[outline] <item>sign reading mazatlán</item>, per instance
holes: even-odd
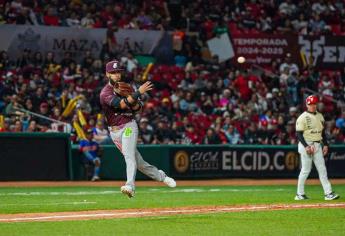
[[[11,59],[15,59],[21,56],[24,49],[28,48],[33,52],[39,51],[44,54],[52,51],[55,55],[55,59],[59,61],[63,58],[65,52],[70,52],[73,58],[80,62],[85,55],[85,51],[91,51],[92,54],[98,56],[101,51],[106,38],[106,29],[102,28],[98,29],[93,29],[66,27],[40,26],[24,25],[0,25],[0,50],[7,51]],[[125,53],[129,51],[139,54],[163,54],[156,51],[163,50],[161,43],[169,44],[169,40],[163,40],[164,32],[158,31],[126,30],[124,29],[114,33],[117,40],[116,52],[121,53]]]
[[[174,148],[170,148],[170,159],[172,176],[177,177],[197,178],[227,177],[295,177],[299,174],[300,164],[299,155],[296,148],[290,147],[291,148],[268,147],[258,149],[254,146],[250,147],[234,147],[220,146],[216,147],[212,146],[199,146],[194,147]],[[334,177],[345,176],[344,172],[339,167],[345,168],[345,155],[345,151],[333,149],[330,156],[330,161],[328,167],[329,171],[329,175]],[[310,175],[317,176],[315,171]]]

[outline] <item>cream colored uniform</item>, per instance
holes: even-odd
[[[315,151],[313,155],[307,154],[306,150],[303,144],[299,141],[298,148],[298,152],[300,153],[302,166],[300,174],[299,173],[297,194],[301,195],[305,194],[304,188],[306,179],[307,179],[312,168],[312,162],[314,162],[318,172],[320,181],[322,185],[325,194],[328,194],[332,192],[332,188],[327,176],[327,172],[321,144],[322,140],[322,132],[324,128],[324,118],[321,113],[317,112],[314,114],[306,111],[297,118],[296,124],[296,131],[303,131],[303,136],[308,145],[314,145]]]

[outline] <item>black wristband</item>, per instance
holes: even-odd
[[[137,99],[141,98],[141,92],[140,94],[139,90],[136,91],[131,95],[134,100],[139,100]]]
[[[135,106],[136,106],[136,105],[138,102],[138,100],[136,100],[132,103],[129,102],[127,98],[128,97],[124,98],[123,98],[125,103],[130,109]]]
[[[124,101],[126,105],[130,108],[132,107],[132,105],[128,100],[126,96],[125,98],[123,98]]]
[[[133,112],[137,112],[138,111],[142,108],[143,104],[140,102],[137,103],[138,107],[137,109],[132,109]]]

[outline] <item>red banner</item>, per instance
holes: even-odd
[[[298,36],[298,46],[299,44],[300,57],[303,63],[316,66],[317,68],[332,69],[340,69],[344,68],[345,64],[345,36],[324,36],[312,36],[314,37],[306,36]]]
[[[279,35],[257,34],[232,34],[232,39],[236,57],[241,56],[245,57],[247,63],[252,64],[263,66],[271,64],[273,59],[283,59],[287,53],[291,53],[292,45],[294,45],[296,51],[297,47],[296,43],[297,41],[297,37],[291,36]]]
[[[249,66],[254,64],[265,67],[271,64],[274,59],[283,59],[287,53],[290,53],[295,63],[299,64],[301,68],[307,65],[313,65],[321,69],[342,69],[345,65],[345,37],[341,36],[320,36],[314,37],[293,35],[267,34],[233,34],[231,38],[235,53],[236,58],[242,56],[246,58],[246,62]]]

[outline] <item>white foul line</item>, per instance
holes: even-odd
[[[166,190],[154,189],[150,189],[146,191],[140,191],[141,194],[149,194],[156,191],[160,193],[192,193],[199,192],[197,193],[206,192],[220,192],[218,191],[227,192],[278,192],[285,191],[287,190],[283,188],[271,189],[219,189],[186,188],[187,189]],[[50,196],[69,195],[73,196],[80,195],[102,195],[121,194],[121,192],[119,191],[81,191],[77,192],[18,192],[0,193],[0,196]]]
[[[142,211],[141,212],[139,208],[138,211],[126,212],[99,213],[82,214],[78,214],[66,215],[66,213],[61,213],[62,215],[45,216],[29,217],[7,218],[1,218],[0,214],[0,222],[9,222],[32,221],[58,220],[71,219],[76,220],[86,218],[90,219],[91,218],[118,217],[125,218],[125,216],[131,217],[132,216],[148,216],[176,214],[185,214],[196,213],[194,214],[202,213],[206,214],[225,212],[253,211],[268,210],[280,210],[297,209],[320,208],[328,208],[345,207],[345,203],[328,203],[324,204],[321,203],[317,204],[289,204],[255,205],[227,207],[203,207],[195,209],[158,209],[150,211]]]
[[[95,204],[98,202],[92,202],[85,201],[81,202],[63,202],[47,203],[20,203],[4,204],[0,204],[0,206],[33,206],[40,205],[38,206],[47,205],[76,205],[91,204]]]

